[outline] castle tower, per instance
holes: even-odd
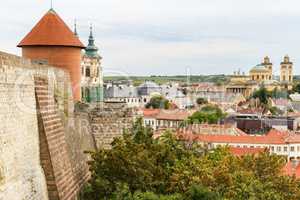
[[[82,94],[82,101],[89,102],[102,102],[104,98],[103,89],[103,77],[102,72],[101,61],[102,57],[100,56],[98,52],[98,48],[95,44],[95,40],[94,38],[92,26],[90,28],[90,34],[87,47],[85,48],[85,52],[82,59],[82,66],[81,64],[82,72],[81,88]]]
[[[33,60],[38,61],[45,62],[49,64],[69,71],[72,84],[73,94],[75,100],[81,100],[80,84],[81,76],[80,70],[81,58],[81,51],[84,47],[80,40],[79,40],[65,23],[53,9],[50,9],[35,26],[17,46],[22,48],[22,56]]]
[[[271,62],[270,63],[270,58],[267,56],[266,56],[261,64],[266,67],[269,71],[269,75],[268,79],[270,80],[273,79],[273,66]]]
[[[293,64],[290,60],[289,56],[287,54],[284,58],[283,62],[281,62],[280,76],[280,80],[281,82],[292,83],[293,81]]]

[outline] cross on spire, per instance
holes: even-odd
[[[74,24],[74,35],[78,37],[77,28],[77,21],[75,17]]]
[[[91,22],[90,25],[90,37],[93,37],[93,27]]]
[[[51,9],[53,9],[53,0],[50,0],[51,4]]]

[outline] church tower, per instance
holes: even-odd
[[[90,26],[90,33],[87,47],[85,48],[85,52],[82,59],[81,69],[82,75],[81,85],[82,97],[82,101],[89,102],[103,102],[104,97],[103,90],[103,79],[101,63],[102,58],[99,54],[98,52],[98,48],[95,44],[95,40],[94,38],[92,26]]]
[[[45,62],[50,65],[61,68],[67,70],[70,74],[72,85],[73,95],[74,99],[79,101],[81,98],[80,85],[81,75],[80,71],[81,57],[81,50],[85,47],[65,23],[53,9],[51,8],[17,46],[22,48],[22,56],[30,59],[34,61]]]
[[[283,62],[281,62],[280,77],[280,81],[286,83],[292,83],[293,81],[293,64],[290,60],[290,59],[288,55],[287,54],[284,58]]]
[[[265,58],[264,56],[263,62],[260,64],[262,65],[269,70],[269,74],[267,79],[270,80],[274,79],[273,78],[273,66],[271,62],[270,63],[270,59],[267,55]]]

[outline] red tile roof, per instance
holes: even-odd
[[[260,136],[256,135],[255,136],[251,135],[237,135],[239,136],[233,135],[215,135],[193,134],[183,134],[179,133],[177,134],[179,138],[179,139],[196,141],[208,143],[212,143],[241,144],[277,144],[296,143],[300,143],[300,135],[294,133],[284,132],[279,131],[272,129],[268,134]]]
[[[300,112],[290,112],[289,114],[288,112],[288,117],[300,117]]]
[[[84,46],[81,42],[74,34],[61,18],[58,15],[55,11],[51,9],[52,10],[48,11],[36,25],[26,36],[18,45],[18,47],[29,46],[68,46],[75,47],[84,48]]]
[[[246,133],[239,129],[234,126],[235,125],[229,124],[193,124],[186,127],[183,127],[178,129],[177,132],[181,134],[185,133],[188,134],[204,134],[227,135],[247,135]]]
[[[251,108],[247,108],[249,109],[242,109],[237,112],[240,114],[262,114],[264,110],[263,108],[255,108],[257,109]]]
[[[253,148],[237,147],[230,147],[230,151],[233,155],[237,156],[252,155],[252,154],[256,155],[266,150],[263,148]]]
[[[282,171],[284,175],[291,176],[295,176],[298,180],[300,177],[300,164],[298,163],[293,163],[293,161],[289,161],[289,163],[288,161],[284,167],[283,167]]]
[[[184,110],[161,110],[161,111],[156,117],[157,120],[170,120],[179,121],[183,121],[188,118],[191,114],[188,111]]]
[[[155,117],[160,111],[160,109],[143,109],[143,116],[146,117]]]

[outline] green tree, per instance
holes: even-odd
[[[162,96],[155,96],[151,98],[149,102],[145,105],[146,108],[161,109],[168,109],[170,108],[170,104],[169,100],[166,99]]]
[[[284,90],[281,90],[277,89],[277,87],[270,93],[272,94],[270,94],[272,98],[276,99],[283,98],[287,99],[289,96],[288,91]]]
[[[202,107],[200,111],[195,112],[193,115],[188,118],[188,123],[192,124],[199,123],[204,123],[215,124],[219,122],[226,117],[226,114],[222,112],[222,111],[219,107],[212,105],[209,105]]]
[[[220,198],[217,193],[211,191],[206,187],[198,185],[194,185],[190,187],[190,189],[186,192],[185,196],[185,200],[220,200]]]
[[[294,85],[292,91],[293,89],[293,93],[294,92],[300,93],[300,83],[298,83]]]
[[[256,90],[252,95],[253,98],[258,98],[262,104],[266,105],[268,104],[268,100],[270,96],[271,98],[271,95],[263,85],[262,87],[259,88],[261,89]]]
[[[199,97],[199,99],[198,97],[196,101],[198,105],[208,104],[206,103],[208,103],[207,99]]]
[[[152,138],[152,130],[142,126],[142,121],[139,119],[133,126],[133,128],[124,132],[123,137],[114,139],[111,149],[101,149],[96,152],[90,152],[91,156],[90,166],[91,178],[83,192],[83,200],[180,200],[208,199],[233,200],[249,199],[268,200],[296,200],[300,199],[300,181],[294,178],[282,175],[281,171],[286,161],[284,157],[278,156],[267,152],[263,152],[258,155],[249,155],[242,157],[236,157],[232,155],[227,147],[221,147],[211,150],[206,149],[192,142],[187,143],[179,140],[169,132],[156,139]]]

